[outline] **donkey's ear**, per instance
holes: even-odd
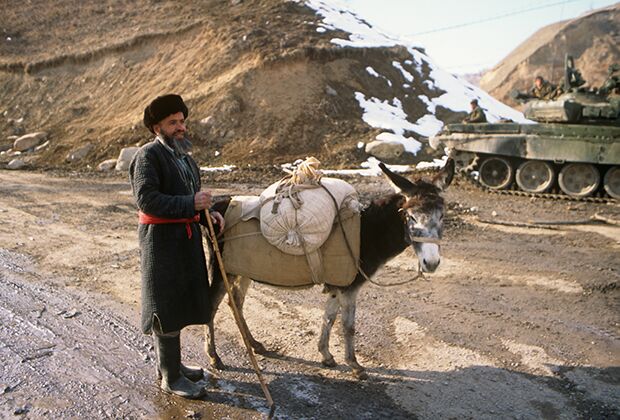
[[[396,174],[391,171],[381,162],[379,165],[380,168],[388,178],[393,186],[396,192],[399,193],[412,190],[414,188],[414,184],[407,179],[400,175]]]
[[[433,179],[433,184],[441,190],[445,189],[449,186],[453,179],[455,170],[455,161],[451,158],[449,158],[444,166],[440,172]]]

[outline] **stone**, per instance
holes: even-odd
[[[21,159],[12,159],[8,164],[7,168],[13,170],[17,170],[22,168],[27,164]]]
[[[13,145],[13,149],[17,151],[24,151],[35,147],[45,140],[47,137],[47,132],[36,132],[34,133],[30,133],[22,136],[16,139]]]
[[[50,142],[49,140],[48,140],[43,143],[39,145],[34,148],[34,151],[37,152],[44,149],[49,146]]]
[[[395,159],[399,158],[405,151],[404,145],[398,142],[382,141],[376,140],[366,144],[365,149],[366,153],[380,159],[387,159],[385,160]]]
[[[326,93],[331,96],[337,96],[338,94],[336,90],[330,86],[328,85],[326,85],[325,90]]]
[[[94,148],[93,144],[89,143],[86,143],[86,144],[71,152],[67,155],[66,160],[68,162],[76,162],[81,160],[85,158]]]
[[[119,154],[116,164],[115,169],[118,171],[127,171],[133,157],[137,152],[141,148],[137,147],[128,147],[122,149]]]
[[[117,159],[109,159],[102,162],[97,166],[97,170],[104,172],[110,171],[111,170],[115,168],[117,163]]]
[[[8,143],[10,144],[0,144],[0,152],[2,152],[10,150],[12,148],[12,144]]]
[[[200,124],[204,126],[212,126],[213,124],[213,116],[209,116],[205,118],[204,118],[199,121],[199,125]]]

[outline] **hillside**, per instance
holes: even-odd
[[[575,57],[575,64],[591,87],[600,86],[607,76],[609,64],[620,63],[620,2],[615,5],[596,10],[574,19],[562,21],[543,27],[526,40],[498,64],[484,75],[479,83],[481,87],[503,102],[516,105],[508,95],[512,89],[524,90],[532,87],[534,75],[541,75],[557,84],[562,80],[565,53]]]
[[[7,137],[38,131],[49,132],[49,146],[39,152],[22,155],[33,168],[86,168],[118,155],[121,148],[148,140],[149,133],[141,124],[143,108],[157,95],[172,92],[181,94],[190,107],[189,130],[195,145],[194,153],[201,165],[231,165],[280,164],[313,154],[332,166],[355,166],[368,158],[362,144],[378,138],[403,143],[411,155],[422,147],[418,140],[435,133],[444,123],[462,118],[471,98],[478,97],[492,120],[502,117],[518,119],[523,117],[471,85],[438,69],[419,47],[406,46],[376,30],[334,2],[269,0],[168,2],[155,0],[69,1],[32,0],[26,3],[8,0],[0,45],[0,128]],[[68,163],[65,156],[87,143],[93,146],[84,158]],[[0,140],[0,146],[10,143],[12,138]],[[10,157],[6,152],[0,159],[4,164]]]

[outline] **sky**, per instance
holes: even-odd
[[[617,0],[512,0],[508,1],[494,0],[436,0],[432,2],[420,0],[344,0],[351,10],[372,25],[389,34],[393,34],[426,48],[426,53],[441,67],[450,72],[457,74],[474,73],[494,66],[531,35],[542,27],[555,22],[576,17],[591,10],[615,4]]]

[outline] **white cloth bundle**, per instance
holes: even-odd
[[[360,206],[357,193],[353,186],[343,180],[323,177],[313,183],[296,184],[286,184],[279,191],[280,182],[274,183],[263,192],[260,197],[261,206],[260,217],[261,232],[268,242],[287,254],[298,255],[306,255],[315,251],[325,242],[331,231],[338,211],[350,214],[359,214]],[[328,189],[335,199],[336,204],[327,191],[320,186],[318,182]]]

